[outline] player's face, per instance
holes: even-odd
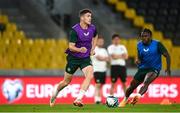
[[[101,39],[101,38],[97,40],[97,46],[99,47],[103,47],[104,43],[104,39]]]
[[[92,18],[92,14],[91,13],[88,13],[84,14],[81,18],[81,20],[86,24],[90,25],[91,23]]]
[[[113,44],[117,45],[121,42],[120,41],[119,37],[115,37],[112,41]]]
[[[147,33],[143,33],[141,37],[142,41],[144,44],[148,44],[150,42],[151,38],[151,36]]]

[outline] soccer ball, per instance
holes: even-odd
[[[106,105],[111,108],[117,107],[119,104],[118,98],[113,96],[108,96],[106,99]]]

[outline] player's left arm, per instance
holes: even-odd
[[[95,53],[95,51],[94,51],[97,43],[98,35],[96,30],[95,30],[93,39],[92,40],[92,46],[91,51],[91,55],[94,55]]]
[[[106,50],[104,50],[104,54],[101,55],[95,55],[96,58],[101,61],[106,61],[106,62],[110,61],[110,56],[109,58],[108,54]],[[94,52],[97,54],[96,51]]]
[[[169,77],[171,74],[171,59],[169,54],[167,50],[164,45],[160,42],[159,41],[158,46],[159,52],[166,58],[166,62],[167,66],[165,71]]]
[[[95,57],[100,61],[109,61],[109,57],[102,56],[99,55]]]

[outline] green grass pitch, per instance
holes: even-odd
[[[107,112],[142,112],[180,112],[180,104],[165,105],[151,104],[139,104],[134,106],[130,105],[125,106],[127,107],[121,108],[108,108],[107,106],[103,105],[92,105],[94,104],[87,105],[83,105],[85,106],[81,108],[73,106],[74,105],[57,104],[56,106],[52,107],[52,108],[47,105],[0,105],[0,112],[50,112],[67,112],[71,113],[76,112],[89,112],[87,113],[100,112],[102,113]]]

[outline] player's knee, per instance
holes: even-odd
[[[64,86],[66,86],[70,83],[65,81],[64,84]]]

